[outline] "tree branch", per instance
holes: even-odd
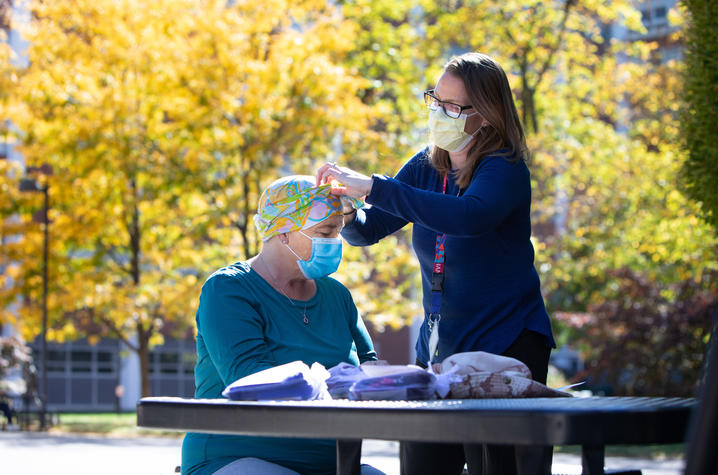
[[[118,326],[112,321],[103,315],[99,315],[99,320],[124,343],[127,347],[136,352],[139,351],[139,347],[133,344],[130,340],[126,338]],[[95,315],[94,309],[92,311]]]
[[[564,6],[562,19],[560,23],[557,41],[553,48],[549,50],[548,56],[537,74],[537,78],[533,88],[537,88],[543,76],[550,66],[555,54],[558,50],[562,42],[563,36],[565,32],[567,19],[570,13],[571,7],[577,3],[577,0],[566,0]]]
[[[504,26],[504,31],[507,37],[512,43],[516,44],[515,38],[513,36],[510,30],[509,26],[509,22],[510,18],[506,13],[501,5],[500,4],[498,8],[501,15],[504,20],[504,22],[502,22]]]
[[[130,275],[131,275],[130,269],[124,265],[124,264],[121,260],[121,256],[116,253],[114,246],[105,246],[102,241],[101,237],[96,240],[95,246],[103,255],[107,255],[111,261],[115,263],[120,270]]]

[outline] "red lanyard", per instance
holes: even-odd
[[[432,279],[432,291],[428,327],[432,328],[434,324],[440,320],[440,309],[443,290],[444,276],[445,248],[446,233],[441,233],[436,236],[435,252]],[[442,194],[446,194],[447,182],[447,175],[443,177]]]

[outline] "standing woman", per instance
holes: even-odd
[[[530,240],[531,184],[527,166],[528,150],[506,75],[499,64],[484,54],[468,53],[449,60],[434,89],[424,92],[424,98],[429,110],[429,138],[432,145],[412,157],[393,178],[375,174],[370,177],[331,163],[324,164],[318,171],[317,184],[335,180],[343,186],[333,188],[333,193],[357,197],[365,196],[371,208],[357,210],[346,216],[343,237],[352,245],[370,245],[413,222],[413,246],[421,267],[425,316],[416,345],[417,363],[426,366],[459,352],[484,351],[520,359],[529,367],[535,380],[545,384],[551,347],[555,347],[549,318],[541,295],[539,278],[534,266],[534,250]],[[551,447],[531,448],[430,443],[401,443],[402,474],[460,473],[466,460],[470,474],[497,474],[550,473],[552,453]]]

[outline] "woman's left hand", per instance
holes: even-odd
[[[323,165],[317,172],[316,184],[320,185],[334,181],[338,182],[340,186],[332,186],[331,192],[336,195],[345,195],[354,198],[363,198],[371,192],[373,182],[372,178],[345,167],[340,167],[331,161]]]

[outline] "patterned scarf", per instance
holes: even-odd
[[[317,187],[313,176],[299,175],[293,175],[277,179],[265,189],[260,198],[257,213],[254,217],[255,225],[262,235],[262,240],[265,241],[278,234],[296,231],[308,228],[320,223],[332,216],[342,215],[342,206],[341,199],[349,199],[355,208],[363,208],[363,201],[356,199],[336,196],[330,193],[331,185],[327,184]]]

